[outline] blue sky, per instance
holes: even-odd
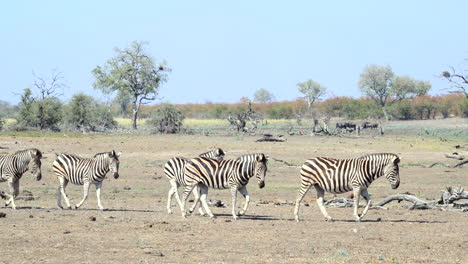
[[[106,100],[105,96],[92,88],[93,77],[90,71],[114,55],[114,47],[124,48],[135,40],[148,41],[147,51],[158,61],[165,60],[172,69],[168,82],[161,87],[160,96],[172,103],[236,102],[243,96],[252,98],[255,91],[261,88],[271,91],[278,100],[291,100],[300,96],[296,84],[310,78],[327,87],[331,96],[361,96],[357,84],[361,71],[368,64],[391,65],[395,74],[412,76],[417,79],[430,81],[433,86],[430,94],[443,94],[448,85],[437,76],[451,65],[459,67],[468,56],[468,20],[466,16],[468,1],[46,1],[19,1],[3,1],[0,11],[0,77],[1,100],[17,103],[23,88],[31,87],[34,79],[32,72],[49,77],[53,68],[61,71],[68,86],[64,91],[63,99],[68,100],[74,93],[83,92]]]

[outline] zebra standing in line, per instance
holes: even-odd
[[[186,186],[184,175],[186,163],[188,162],[188,159],[181,157],[174,157],[167,161],[164,167],[164,172],[170,183],[171,187],[168,193],[167,210],[168,214],[172,214],[171,206],[172,198],[175,193],[175,196],[180,208],[181,206],[181,202],[178,190],[179,186]],[[199,157],[205,157],[220,160],[224,159],[225,153],[221,148],[217,148],[210,151],[200,154]],[[198,188],[195,188],[194,193],[196,204],[195,202],[193,206],[190,210],[191,213],[195,208],[198,202],[199,198],[199,192]],[[205,214],[200,206],[199,211],[201,215]]]
[[[12,209],[16,209],[15,199],[19,193],[19,181],[24,173],[29,170],[38,182],[42,178],[41,169],[41,162],[42,154],[39,150],[35,148],[30,149],[22,150],[16,152],[12,154],[0,154],[0,182],[8,181],[10,192],[10,198],[6,201],[5,206],[12,205]]]
[[[400,159],[397,155],[389,153],[383,153],[379,154],[371,154],[352,159],[337,159],[320,157],[308,160],[303,165],[301,171],[301,186],[294,210],[295,220],[299,221],[298,214],[300,203],[305,195],[313,185],[317,192],[317,203],[322,213],[328,221],[333,220],[328,214],[323,204],[324,191],[336,194],[344,193],[353,190],[354,196],[354,216],[358,222],[362,219],[369,209],[371,202],[367,189],[372,182],[381,176],[385,176],[391,185],[392,189],[398,188],[400,183],[399,172],[399,165]],[[362,195],[367,203],[361,215],[358,214],[359,197]]]
[[[239,212],[239,216],[245,214],[249,204],[250,198],[246,186],[250,178],[255,176],[258,181],[259,188],[265,187],[265,178],[267,170],[267,163],[268,159],[263,153],[250,155],[243,160],[227,160],[219,161],[208,158],[194,158],[187,163],[185,171],[185,178],[187,185],[183,195],[181,205],[182,216],[186,217],[185,204],[188,196],[195,186],[199,186],[201,193],[200,201],[203,207],[210,217],[214,217],[207,204],[206,198],[208,193],[208,187],[219,189],[230,189],[232,201],[232,213],[233,219],[237,219],[236,206],[237,190],[246,198],[243,210]]]
[[[61,202],[61,196],[63,195],[68,208],[71,208],[70,202],[65,192],[68,182],[79,185],[83,185],[84,191],[83,199],[75,206],[77,210],[84,202],[87,198],[90,184],[95,183],[98,206],[99,210],[104,210],[100,198],[100,193],[103,181],[107,173],[110,171],[116,180],[119,176],[119,159],[121,152],[117,153],[113,150],[110,152],[98,153],[92,158],[84,158],[68,153],[63,153],[57,156],[53,164],[53,169],[59,180],[59,185],[57,197],[57,204],[59,208],[63,209]]]

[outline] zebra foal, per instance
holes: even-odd
[[[187,198],[191,191],[197,186],[200,188],[201,195],[200,198],[202,206],[210,217],[214,216],[207,204],[208,187],[219,189],[230,189],[232,201],[232,213],[233,219],[237,219],[236,206],[237,190],[245,197],[245,203],[243,209],[238,213],[243,216],[248,208],[250,198],[246,187],[251,177],[257,177],[259,188],[265,187],[265,178],[267,170],[267,163],[268,159],[263,153],[258,154],[244,155],[243,160],[224,160],[220,161],[208,158],[196,158],[192,159],[187,163],[185,171],[185,178],[187,185],[184,192],[181,205],[182,216],[186,217],[185,206]]]
[[[16,152],[12,154],[0,154],[0,182],[4,182],[7,181],[9,186],[10,192],[10,198],[6,201],[5,206],[12,205],[12,209],[16,209],[15,199],[19,193],[19,181],[24,173],[29,170],[38,182],[42,178],[41,169],[41,163],[42,153],[37,149],[33,148],[31,149],[21,150]]]
[[[332,220],[325,208],[323,204],[324,191],[336,194],[344,193],[352,190],[354,195],[354,214],[356,221],[360,221],[367,212],[371,204],[371,200],[367,189],[373,181],[382,176],[386,177],[391,185],[392,189],[398,188],[400,183],[399,172],[399,165],[400,159],[397,155],[390,153],[382,153],[378,154],[371,154],[352,159],[337,159],[321,157],[308,160],[304,163],[301,169],[301,188],[296,203],[294,212],[295,220],[299,221],[298,214],[300,203],[305,195],[313,185],[317,192],[317,203],[326,220]],[[358,214],[359,199],[361,194],[367,203],[361,215]]]
[[[188,159],[181,157],[174,157],[167,161],[164,167],[164,172],[170,183],[171,187],[168,193],[167,210],[168,214],[172,214],[171,206],[172,198],[175,194],[175,196],[180,208],[181,206],[181,202],[178,190],[180,186],[187,186],[184,176],[185,168]],[[217,148],[210,151],[200,154],[199,157],[213,158],[214,159],[221,160],[225,157],[225,153],[221,148]],[[194,191],[195,201],[196,201],[190,210],[191,213],[195,208],[199,199],[199,191],[197,186]],[[199,211],[201,215],[205,214],[200,206]]]
[[[73,154],[65,153],[58,155],[53,163],[53,172],[57,175],[59,182],[59,186],[57,196],[57,206],[62,209],[61,200],[61,196],[63,195],[68,208],[71,208],[70,202],[65,192],[65,189],[69,182],[79,185],[83,185],[84,192],[83,199],[74,207],[77,209],[82,205],[87,198],[90,184],[95,184],[98,206],[99,210],[104,210],[100,198],[100,193],[103,181],[107,173],[110,171],[116,180],[119,176],[119,159],[121,152],[117,153],[113,150],[110,152],[98,153],[92,158],[83,158]]]

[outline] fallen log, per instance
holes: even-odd
[[[449,187],[444,191],[442,193],[440,198],[435,200],[427,200],[421,199],[411,194],[407,193],[397,194],[389,196],[385,198],[381,201],[371,206],[371,209],[381,209],[387,210],[389,209],[383,206],[393,201],[397,201],[400,202],[405,201],[412,204],[408,207],[410,210],[419,209],[434,209],[458,212],[468,212],[468,204],[455,204],[454,201],[464,199],[468,199],[468,193],[461,186],[457,189]],[[341,197],[338,197],[325,201],[324,204],[335,208],[354,207],[354,199],[350,198]],[[361,203],[360,207],[363,207],[363,203]]]
[[[270,137],[265,137],[258,139],[254,142],[283,142],[288,141],[284,138],[280,138]]]

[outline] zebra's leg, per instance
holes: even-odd
[[[208,187],[206,185],[202,184],[199,185],[201,196],[200,198],[201,202],[201,203],[204,209],[209,216],[209,217],[214,218],[216,218],[215,217],[209,208],[207,202]]]
[[[65,189],[68,184],[68,180],[62,177],[59,177],[59,190],[57,196],[57,204],[60,209],[64,209],[63,208],[61,204],[61,197],[62,195],[66,203],[68,209],[71,209],[70,201],[67,195],[66,194]]]
[[[190,209],[189,210],[190,213],[194,213],[193,212],[198,204],[199,204],[200,200],[200,188],[197,184],[197,187],[196,185],[193,192],[194,196],[194,203]],[[199,214],[204,217],[205,213],[203,210],[201,204],[199,207]]]
[[[299,221],[299,217],[298,215],[300,204],[302,200],[307,193],[310,189],[312,185],[309,184],[309,185],[302,184],[299,193],[297,200],[296,198],[296,203],[294,212],[295,220],[298,221]]]
[[[361,193],[363,197],[367,202],[367,203],[360,217],[362,219],[367,212],[371,205],[371,200],[368,192],[367,189],[365,189],[361,191]]]
[[[4,204],[7,206],[11,203],[12,209],[15,210],[16,210],[15,198],[18,196],[19,192],[19,181],[8,181],[11,195],[10,199]]]
[[[77,210],[82,205],[87,198],[88,196],[90,184],[89,181],[85,181],[83,185],[83,190],[84,192],[83,199],[75,206]]]
[[[100,197],[101,195],[102,182],[100,182],[95,184],[96,189],[97,201],[99,210],[104,211],[104,207],[102,205]]]
[[[333,221],[333,219],[331,218],[327,212],[323,202],[324,195],[325,191],[319,186],[318,185],[314,185],[315,188],[317,192],[317,203],[320,209],[320,210],[325,217],[327,221]]]
[[[197,184],[194,184],[186,186],[184,191],[182,199],[180,208],[181,208],[182,217],[186,218],[186,211],[185,209],[186,201],[188,197]]]
[[[239,216],[244,215],[248,208],[250,200],[250,197],[248,192],[246,186],[243,186],[239,191],[245,198],[245,203],[243,209],[239,212]]]
[[[231,190],[232,206],[232,215],[234,220],[238,219],[238,217],[236,213],[237,191],[237,186],[231,186]]]
[[[167,210],[168,214],[172,214],[171,206],[172,200],[172,196],[173,198],[174,194],[176,195],[176,199],[179,205],[179,207],[181,207],[181,203],[180,198],[178,192],[178,186],[177,182],[173,179],[170,180],[171,187],[168,193]]]
[[[354,203],[354,215],[357,222],[359,222],[361,221],[361,217],[358,213],[359,202],[360,198],[361,191],[361,187],[353,187]]]

